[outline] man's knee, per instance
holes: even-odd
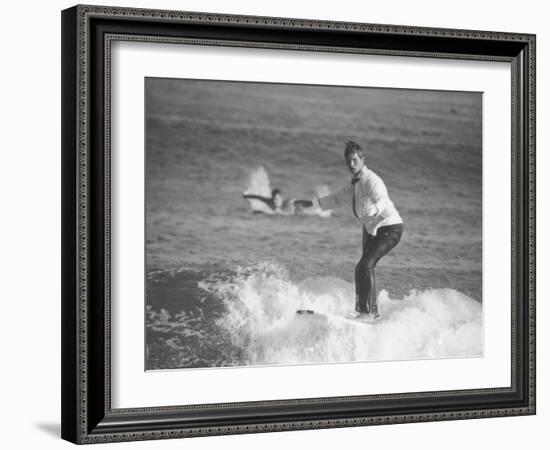
[[[362,273],[366,272],[371,271],[373,270],[376,264],[376,260],[372,258],[362,258],[359,262],[356,267],[356,272],[360,272]]]

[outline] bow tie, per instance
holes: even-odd
[[[357,176],[358,177],[354,177],[351,179],[351,183],[352,185],[358,182],[359,181],[359,177]]]

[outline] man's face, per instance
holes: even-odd
[[[346,161],[346,165],[347,163],[348,168],[353,175],[357,174],[364,166],[365,165],[364,158],[365,157],[361,157],[356,153],[351,153],[347,156]]]

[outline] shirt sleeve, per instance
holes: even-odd
[[[351,202],[352,194],[352,185],[347,185],[336,193],[325,196],[318,199],[319,204],[322,209],[325,210],[335,209],[344,205]]]

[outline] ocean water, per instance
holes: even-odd
[[[482,355],[482,158],[481,93],[378,89],[161,79],[146,79],[146,251],[147,275],[146,322],[146,368],[151,369],[316,363],[468,356]],[[353,138],[366,149],[368,166],[382,177],[406,227],[400,244],[378,263],[376,276],[382,320],[374,326],[342,319],[354,306],[353,270],[361,255],[361,227],[347,209],[322,214],[278,215],[253,212],[261,207],[242,198],[243,191],[267,194],[271,188],[281,188],[284,198],[304,198],[335,191],[347,184],[349,175],[343,160],[344,143]],[[317,315],[296,315],[296,309],[315,309]]]

